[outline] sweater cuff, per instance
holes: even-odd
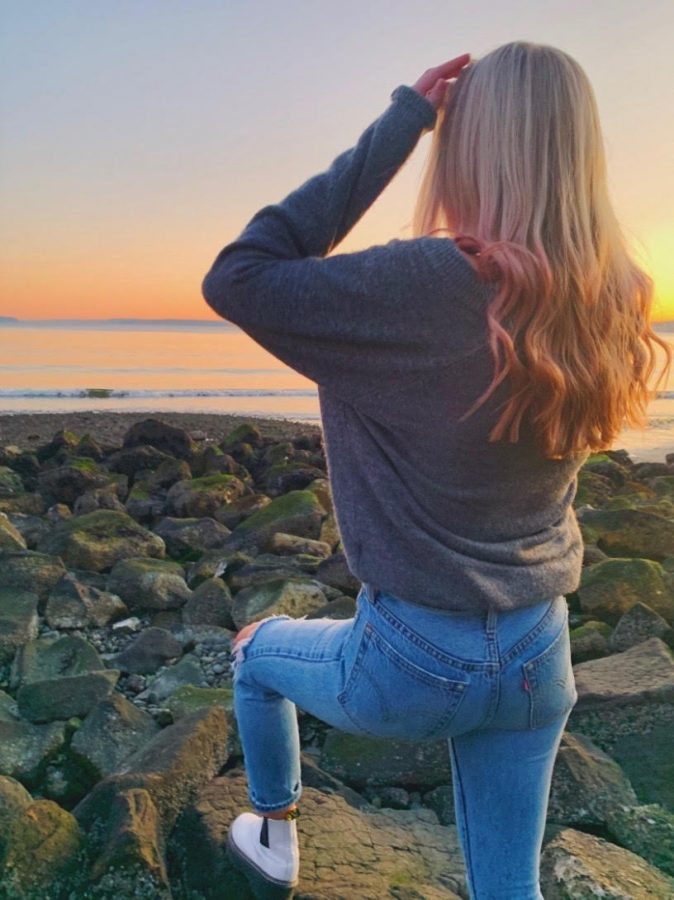
[[[395,88],[391,94],[391,100],[407,107],[410,111],[419,116],[424,125],[428,128],[433,128],[437,118],[437,112],[434,106],[416,90],[408,85],[402,84]]]

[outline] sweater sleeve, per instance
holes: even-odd
[[[353,253],[325,256],[341,241],[372,204],[412,152],[423,132],[433,127],[437,114],[431,103],[406,84],[392,91],[390,105],[362,134],[355,146],[336,157],[328,170],[309,179],[280,202],[259,209],[237,239],[222,249],[202,282],[202,297],[220,316],[236,324],[255,341],[293,369],[351,401],[374,388],[387,373],[415,370],[428,351],[435,324],[423,311],[424,273],[419,256],[420,244],[441,243],[430,238],[395,240]]]

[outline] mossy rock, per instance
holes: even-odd
[[[578,487],[574,501],[574,506],[590,505],[594,507],[602,506],[611,496],[613,485],[609,478],[599,474],[589,471],[585,471],[581,469],[578,474]]]
[[[637,508],[638,502],[638,498],[634,498],[627,496],[613,496],[608,498],[603,507],[610,510],[617,509],[633,509]]]
[[[613,624],[617,623],[621,616],[638,602],[642,602],[670,623],[674,625],[674,596],[667,573],[659,563],[648,559],[615,558],[602,561],[582,570],[581,581],[577,594],[583,612]]]
[[[232,617],[237,629],[268,616],[285,614],[298,618],[321,608],[326,604],[326,596],[312,579],[278,578],[252,585],[237,592],[232,605]]]
[[[571,656],[574,665],[588,660],[607,656],[611,654],[610,642],[611,626],[596,620],[591,620],[570,630]]]
[[[160,610],[181,608],[191,593],[184,579],[184,568],[175,560],[136,557],[117,561],[110,572],[107,581],[107,589],[120,597],[131,611],[139,609],[151,609]]]
[[[321,768],[356,790],[382,785],[403,787],[414,790],[430,790],[446,782],[450,771],[447,740],[418,743],[350,734],[333,729],[328,732],[322,751],[320,762]]]
[[[609,624],[596,619],[591,619],[570,631],[570,639],[574,640],[585,636],[592,632],[598,632],[609,639],[613,629]]]
[[[259,447],[263,445],[263,440],[262,435],[258,427],[251,423],[242,423],[226,435],[221,441],[219,446],[223,451],[227,453],[241,443],[247,443],[255,447]]]
[[[71,456],[61,465],[55,468],[43,469],[38,475],[39,489],[50,502],[73,504],[77,498],[87,491],[115,484],[120,479],[119,475],[114,475],[102,468],[91,457],[81,457]]]
[[[656,494],[670,497],[674,497],[674,475],[666,475],[664,476],[659,476],[652,479],[650,483],[656,493]]]
[[[327,513],[314,493],[308,490],[296,490],[287,493],[272,500],[270,504],[250,515],[233,530],[232,535],[233,541],[252,538],[263,541],[278,531],[315,539],[320,539],[321,522]]]
[[[322,470],[305,460],[292,460],[285,462],[280,462],[271,466],[264,475],[264,490],[270,494],[277,495],[285,494],[290,490],[302,490],[324,474]]]
[[[581,529],[585,540],[589,543],[595,542],[601,551],[612,557],[635,557],[659,561],[674,554],[674,523],[662,516],[638,509],[585,510],[580,518]]]
[[[6,845],[2,861],[2,896],[17,898],[48,898],[56,880],[74,872],[84,840],[84,836],[74,816],[51,800],[37,799],[13,819],[6,837]]]
[[[613,461],[610,456],[605,453],[591,453],[588,457],[584,464],[584,467],[597,463],[611,462]]]
[[[233,708],[233,687],[221,688],[202,687],[195,685],[183,685],[175,690],[165,702],[165,706],[171,711],[175,720],[195,710],[211,706],[216,703],[222,706],[226,711],[231,712]]]
[[[13,470],[6,466],[0,466],[0,498],[9,498],[24,494],[25,490],[21,477]]]
[[[79,442],[80,437],[72,431],[66,429],[62,429],[55,433],[52,439],[48,444],[39,446],[35,451],[38,459],[41,463],[54,456],[60,451],[74,452]]]
[[[62,521],[56,525],[52,533],[44,538],[37,547],[39,551],[59,555],[68,566],[95,571],[103,571],[111,568],[118,560],[136,557],[147,557],[164,558],[166,553],[165,544],[161,537],[146,529],[125,513],[117,510],[100,509],[87,514]]]
[[[183,517],[212,517],[218,508],[242,496],[246,486],[237,476],[226,473],[216,473],[197,478],[178,481],[169,489],[166,500],[168,514]]]
[[[56,555],[30,550],[5,551],[0,553],[0,571],[2,575],[2,584],[5,589],[13,589],[35,593],[42,602],[46,601],[51,591],[66,572],[62,559]]]
[[[5,513],[0,512],[0,551],[5,549],[10,550],[25,550],[27,547],[25,539],[19,530],[13,525],[11,521]]]

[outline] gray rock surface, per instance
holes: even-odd
[[[593,835],[567,828],[563,830],[545,846],[541,861],[541,882],[545,900],[588,900],[599,897],[609,900],[670,900],[674,894],[674,880],[630,851]]]
[[[339,899],[378,900],[388,897],[415,897],[427,900],[458,900],[458,896],[467,896],[463,865],[454,828],[441,826],[432,810],[378,810],[366,804],[357,809],[339,792],[326,792],[305,786],[302,799],[302,815],[298,821],[298,832],[301,850],[301,869],[297,900],[334,900]],[[249,808],[244,774],[238,769],[214,779],[202,789],[192,808],[183,815],[171,840],[172,854],[180,859],[184,884],[208,900],[224,897],[252,900],[246,881],[230,864],[224,850],[229,824],[238,813]]]

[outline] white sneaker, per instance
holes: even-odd
[[[292,897],[292,889],[298,884],[299,866],[299,849],[295,819],[290,821],[271,819],[252,813],[242,813],[235,819],[229,829],[227,845],[234,862],[244,873],[254,889],[255,896],[274,899]]]

